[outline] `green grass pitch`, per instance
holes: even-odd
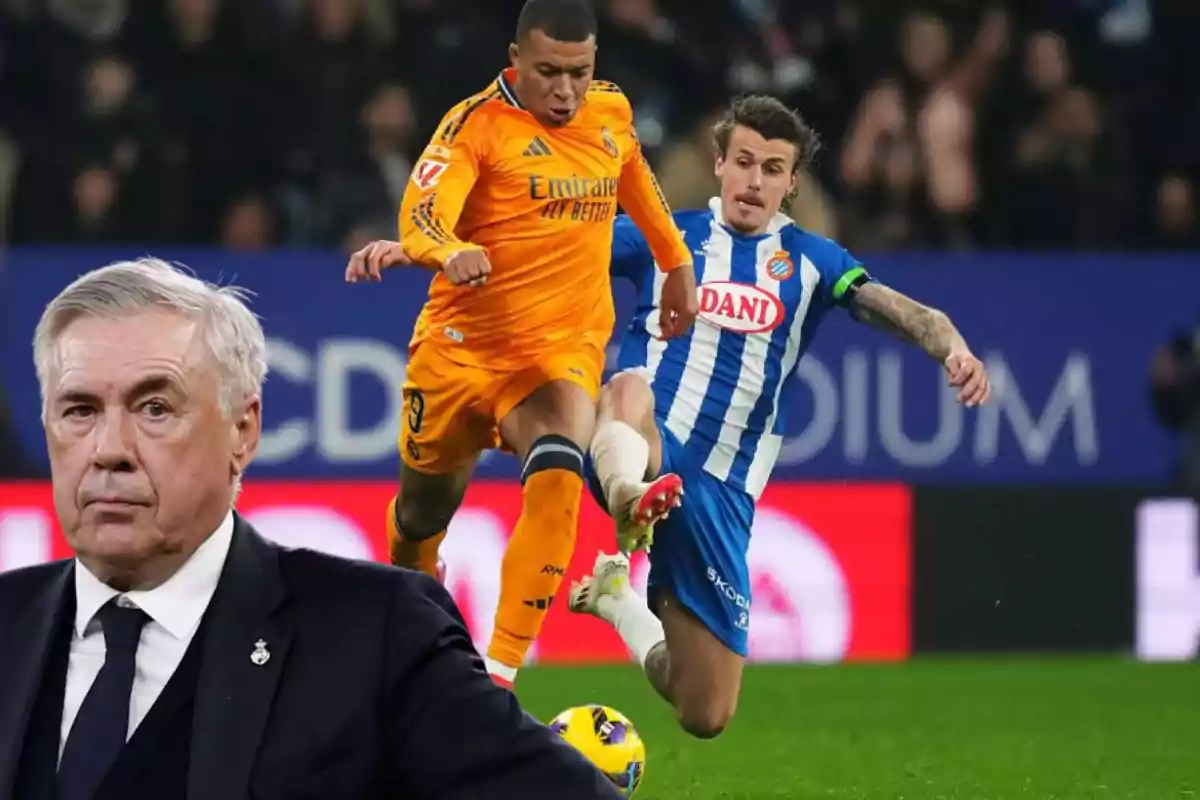
[[[671,710],[659,700],[634,667],[543,667],[524,670],[517,688],[524,706],[544,722],[565,707],[598,702],[617,708],[632,719],[648,744],[647,768],[635,800],[748,800],[820,798],[834,800],[1008,800],[1171,800],[1200,797],[1200,664],[1148,665],[1117,659],[1024,660],[1020,659],[921,659],[899,665],[753,666],[746,671],[738,716],[723,736],[711,741],[694,741],[676,729]]]

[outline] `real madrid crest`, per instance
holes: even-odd
[[[263,666],[268,662],[271,656],[266,643],[263,639],[258,639],[254,644],[250,659],[253,664],[257,666]]]
[[[766,270],[769,276],[778,281],[783,281],[791,277],[794,272],[794,265],[787,251],[780,250],[771,256],[766,265]]]
[[[620,154],[619,148],[607,127],[601,129],[601,135],[604,147],[609,156],[613,158],[618,158]]]

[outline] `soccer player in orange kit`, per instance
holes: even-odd
[[[562,581],[574,547],[583,480],[584,455],[592,435],[607,345],[615,320],[609,273],[614,219],[619,204],[643,231],[663,280],[662,329],[665,339],[686,331],[696,316],[697,295],[690,254],[635,137],[630,103],[614,84],[594,80],[597,20],[587,0],[528,0],[522,9],[510,53],[511,64],[484,91],[458,104],[447,114],[413,170],[399,213],[400,243],[412,261],[437,270],[411,340],[399,444],[402,457],[399,494],[389,507],[387,519],[393,562],[435,573],[438,548],[482,450],[504,447],[522,461],[523,509],[502,562],[500,600],[485,663],[496,682],[511,687]],[[380,265],[356,254],[347,270],[347,281],[378,280]],[[663,514],[676,497],[663,497]]]

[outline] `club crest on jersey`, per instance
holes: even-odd
[[[779,250],[769,259],[766,265],[766,270],[769,276],[778,281],[783,281],[791,277],[794,272],[794,264],[787,251]]]
[[[785,315],[784,305],[778,297],[756,286],[728,281],[716,281],[698,286],[699,318],[712,325],[734,332],[746,334],[763,333],[776,329],[782,323]]]
[[[412,171],[411,179],[423,192],[435,187],[448,166],[448,162],[433,158],[425,158],[420,161]]]
[[[601,136],[604,147],[609,156],[613,158],[618,158],[620,154],[619,148],[607,127],[601,129]]]

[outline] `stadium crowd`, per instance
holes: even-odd
[[[713,192],[708,129],[714,112],[735,92],[769,92],[787,99],[820,130],[826,148],[792,209],[799,222],[864,252],[906,248],[1184,248],[1200,244],[1194,197],[1200,142],[1200,17],[1185,10],[1176,17],[1150,0],[1079,0],[981,5],[963,0],[897,4],[820,0],[601,0],[599,76],[619,83],[634,103],[639,131],[673,206],[697,206]],[[0,211],[12,243],[197,242],[250,250],[278,245],[354,245],[394,233],[394,212],[414,157],[447,105],[485,86],[504,64],[518,0],[0,0]]]

